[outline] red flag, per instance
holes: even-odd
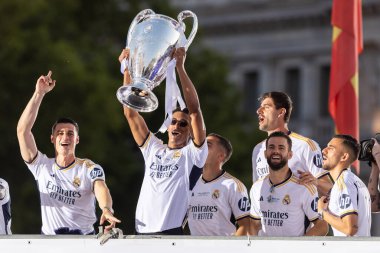
[[[330,78],[329,101],[329,111],[335,123],[336,133],[341,134],[348,134],[359,140],[359,106],[358,101],[359,97],[358,76],[358,58],[363,49],[362,32],[362,23],[361,0],[333,0],[332,15],[333,36],[332,45],[332,56]],[[357,160],[354,166],[359,174],[359,164]]]

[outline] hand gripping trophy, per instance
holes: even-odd
[[[151,91],[165,79],[168,65],[172,58],[174,50],[178,47],[184,47],[187,49],[193,40],[198,28],[198,23],[196,15],[192,12],[187,10],[183,11],[178,14],[178,21],[164,15],[156,14],[151,9],[147,9],[142,11],[135,17],[130,26],[127,38],[127,46],[130,50],[130,55],[129,59],[123,62],[121,68],[122,74],[127,66],[132,79],[132,84],[127,86],[120,87],[117,92],[117,98],[122,104],[140,112],[151,112],[158,108],[158,100],[156,95]],[[193,23],[192,30],[187,40],[184,33],[185,31],[185,24],[183,20],[189,17],[193,17]]]

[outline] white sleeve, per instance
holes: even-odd
[[[194,142],[192,141],[190,141],[189,145],[189,149],[192,161],[193,161],[194,165],[195,165],[200,168],[204,168],[203,167],[206,161],[208,154],[208,147],[206,139],[203,144],[199,147],[195,146]]]
[[[260,195],[256,196],[255,188],[255,184],[254,184],[251,189],[250,192],[251,205],[251,209],[250,213],[252,218],[256,220],[261,220],[260,213],[260,199],[259,201]]]
[[[229,200],[232,211],[232,212],[236,220],[238,220],[249,216],[250,214],[250,210],[251,206],[246,187],[239,181],[238,182],[234,182],[233,189],[229,190],[230,196]]]
[[[95,165],[91,167],[91,168],[87,170],[87,174],[90,180],[92,185],[95,181],[100,180],[105,181],[105,174],[103,169],[100,165],[96,164]]]
[[[310,172],[314,177],[319,178],[329,172],[323,169],[322,168],[322,155],[321,150],[319,146],[315,141],[311,140],[310,141],[314,143],[315,149],[313,150],[308,144],[303,153],[303,158],[305,163],[305,167],[309,169]]]
[[[49,158],[44,154],[43,154],[39,151],[38,151],[35,159],[30,163],[25,162],[28,168],[32,173],[36,181],[40,173],[41,169],[41,167],[47,163]]]
[[[253,183],[257,181],[258,180],[257,167],[256,158],[257,160],[258,150],[260,149],[256,149],[257,146],[253,149],[252,154],[252,177],[253,181],[252,181]]]
[[[303,200],[303,209],[306,216],[308,217],[309,221],[313,221],[317,219],[318,219],[318,212],[317,208],[318,198],[318,193],[316,187],[313,185],[305,185],[306,188]]]
[[[339,191],[338,192],[338,199],[337,197],[338,202],[337,204],[339,208],[338,216],[343,217],[350,214],[358,213],[358,190],[356,186],[346,181],[346,183],[345,181],[346,187],[342,187],[344,188]]]

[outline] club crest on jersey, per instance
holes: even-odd
[[[290,196],[288,195],[289,194],[285,195],[282,201],[283,204],[285,205],[289,205],[291,202]]]
[[[173,159],[181,157],[181,152],[182,151],[178,150],[174,152],[173,155]]]
[[[90,173],[91,180],[92,179],[99,178],[103,176],[103,174],[102,170],[98,168],[94,168]]]
[[[214,190],[214,192],[212,194],[212,198],[214,199],[218,199],[220,195],[220,191],[218,190]]]
[[[75,177],[73,181],[73,185],[77,188],[80,187],[81,183],[81,181],[79,177]]]

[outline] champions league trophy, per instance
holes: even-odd
[[[129,59],[122,64],[121,70],[123,75],[125,68],[124,63],[128,68],[132,81],[130,85],[120,87],[117,92],[117,98],[122,104],[140,112],[151,112],[158,108],[158,100],[156,95],[151,91],[165,79],[167,66],[172,59],[174,50],[178,47],[184,47],[187,49],[193,40],[198,28],[198,23],[196,15],[190,11],[183,11],[177,15],[178,21],[164,15],[156,14],[151,9],[147,9],[140,12],[134,19],[129,28],[127,39],[127,46],[130,50]],[[193,28],[187,40],[185,36],[185,25],[183,20],[189,17],[193,17]]]

